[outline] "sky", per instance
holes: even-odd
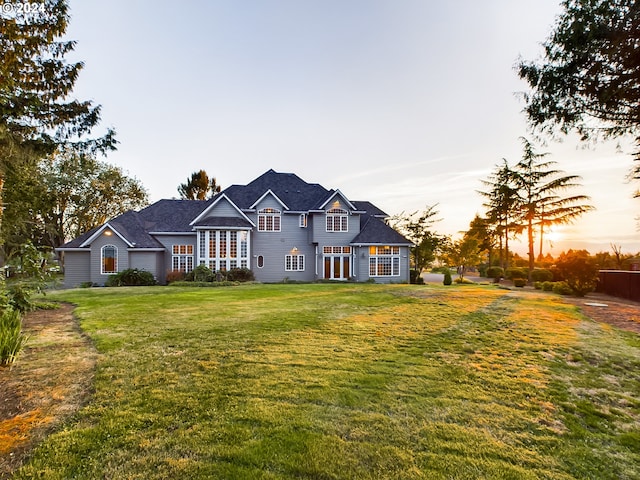
[[[68,60],[85,62],[74,92],[77,98],[102,105],[102,128],[115,127],[120,145],[106,160],[139,180],[147,188],[151,201],[178,197],[177,186],[202,168],[223,187],[247,183],[268,170],[294,173],[306,181],[341,190],[351,200],[369,200],[389,214],[409,213],[436,204],[440,220],[434,227],[439,233],[459,236],[476,214],[483,214],[482,182],[504,158],[514,165],[522,155],[521,136],[531,138],[518,94],[527,88],[513,69],[519,58],[531,60],[541,57],[542,45],[561,10],[559,0],[453,0],[445,2],[430,0],[153,0],[70,0],[71,16],[67,37],[78,42]],[[611,142],[584,148],[572,136],[562,141],[535,145],[568,174],[582,176],[582,187],[573,193],[589,195],[596,210],[548,236],[544,252],[556,255],[569,248],[586,248],[592,253],[609,250],[613,242],[626,253],[640,252],[640,199],[631,198],[640,185],[625,181],[633,162],[628,145]]]

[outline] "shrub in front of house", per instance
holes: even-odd
[[[498,283],[500,279],[504,277],[504,270],[502,267],[496,266],[492,266],[486,269],[486,277],[488,278],[492,278],[494,281],[494,283]]]
[[[546,292],[550,292],[554,290],[553,289],[555,282],[549,281],[545,281],[543,282],[542,283],[542,290]]]
[[[531,277],[534,282],[539,282],[552,281],[553,279],[553,274],[550,270],[546,269],[534,269],[531,273]]]
[[[556,267],[566,283],[573,291],[576,296],[582,297],[595,289],[598,281],[598,267],[595,258],[591,257],[586,250],[570,250],[560,255],[556,262]]]
[[[166,283],[169,284],[180,281],[185,281],[186,277],[186,273],[182,271],[178,270],[173,270],[166,273]]]
[[[564,281],[560,281],[558,282],[554,282],[552,290],[553,292],[554,293],[562,295],[570,295],[574,294],[574,290],[570,287],[568,283]]]
[[[253,272],[247,268],[233,268],[225,272],[226,280],[230,282],[246,282],[255,281],[255,277]]]
[[[127,269],[110,276],[105,285],[110,287],[131,286],[149,286],[156,285],[156,281],[152,273],[147,271],[133,268],[135,269]]]
[[[516,267],[511,267],[506,269],[505,274],[505,278],[512,280],[517,279],[524,279],[528,278],[528,271],[526,268]]]
[[[450,269],[447,269],[444,273],[444,275],[443,284],[448,286],[452,284],[452,278],[451,274]]]
[[[214,280],[214,272],[210,268],[202,264],[197,266],[188,274],[187,273],[186,279],[190,281],[201,282],[210,282]]]

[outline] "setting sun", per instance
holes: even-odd
[[[559,227],[554,226],[549,229],[549,231],[545,233],[545,236],[546,240],[547,240],[553,244],[557,242],[562,240],[564,236],[561,227]]]

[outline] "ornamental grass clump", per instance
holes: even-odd
[[[9,366],[13,364],[19,354],[23,349],[27,341],[28,337],[22,330],[22,322],[21,313],[10,307],[6,307],[0,316],[0,366]]]

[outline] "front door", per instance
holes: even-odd
[[[350,265],[350,256],[330,255],[324,255],[324,279],[346,280],[351,276]]]

